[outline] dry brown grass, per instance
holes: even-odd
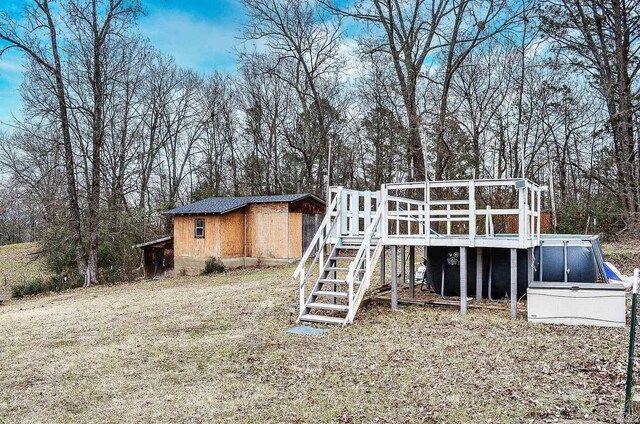
[[[633,275],[634,268],[640,268],[640,240],[625,240],[627,241],[611,242],[603,244],[603,251],[605,256],[605,260],[613,263],[624,275]]]
[[[290,277],[293,268],[235,272],[226,276],[183,278],[86,289],[11,301],[0,309],[0,422],[103,422],[124,423],[147,422],[368,422],[378,419],[385,422],[419,421],[440,422],[540,422],[559,419],[619,421],[622,407],[627,331],[620,329],[531,325],[523,320],[511,321],[505,312],[472,310],[464,319],[454,310],[408,307],[394,313],[385,305],[367,304],[359,313],[353,325],[316,337],[286,334],[289,325],[287,306],[297,300],[296,284]]]
[[[38,253],[39,247],[37,243],[21,243],[9,245],[0,246],[0,299],[8,299],[11,295],[11,287],[16,284],[31,280],[38,277],[48,276],[49,274],[45,267],[43,260],[39,257]]]

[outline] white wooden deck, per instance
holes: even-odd
[[[339,238],[362,236],[378,209],[382,209],[382,218],[374,236],[381,239],[384,246],[442,246],[465,247],[528,248],[540,245],[540,216],[541,194],[544,188],[528,180],[520,179],[496,180],[430,181],[383,185],[378,192],[359,191],[336,187],[331,188],[331,195],[339,198],[335,210],[327,212],[340,219],[327,243],[334,244]],[[517,233],[509,233],[504,230],[509,220],[517,222]],[[516,205],[506,208],[500,204],[509,203],[509,199]],[[497,228],[496,220],[501,220],[503,229]]]
[[[511,252],[511,290],[512,316],[516,315],[517,268],[517,249],[528,249],[529,261],[532,265],[533,247],[540,245],[540,197],[544,188],[524,179],[497,180],[431,181],[384,185],[377,192],[352,190],[332,186],[325,218],[294,272],[294,278],[299,278],[300,304],[299,320],[344,325],[352,322],[371,280],[377,262],[387,245],[392,247],[392,308],[397,308],[397,276],[396,249],[409,246],[411,279],[416,246],[448,246],[460,248],[460,311],[466,314],[467,247],[509,248]],[[315,271],[318,276],[313,284],[307,284]],[[515,226],[518,232],[507,232]],[[477,254],[482,256],[482,249],[477,249]],[[533,274],[530,266],[529,281]]]

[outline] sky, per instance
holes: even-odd
[[[141,0],[145,14],[139,20],[139,30],[158,50],[175,58],[177,64],[204,73],[215,69],[232,72],[235,68],[234,48],[240,43],[241,28],[245,16],[241,0]],[[21,102],[18,91],[22,80],[22,57],[15,51],[10,51],[0,58],[0,130],[10,131],[10,125],[13,115],[19,116]],[[19,17],[24,0],[1,0],[0,10],[6,10],[15,18]]]

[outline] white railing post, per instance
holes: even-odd
[[[358,234],[359,226],[359,192],[352,191],[349,201],[349,211],[350,217],[349,224],[349,234],[354,236]]]
[[[300,283],[299,304],[300,302],[299,311],[299,317],[302,316],[304,310],[305,302],[305,277],[306,271],[304,266],[300,275]]]
[[[338,210],[339,222],[338,237],[340,237],[347,234],[348,218],[348,211],[347,202],[348,190],[343,189],[340,191],[339,206],[339,212]]]
[[[324,260],[326,245],[324,234],[322,235],[324,236],[319,239],[319,247],[318,245],[319,251],[319,267],[321,273],[324,268]]]
[[[370,223],[371,219],[371,202],[372,196],[370,191],[366,191],[364,197],[364,223],[362,233],[364,234]],[[359,228],[359,217],[358,219],[358,230]]]
[[[381,195],[379,206],[382,210],[381,215],[382,222],[381,227],[381,237],[384,245],[388,242],[388,203],[387,199],[388,195],[387,189],[385,183],[381,187]],[[385,200],[383,204],[383,199]]]
[[[541,216],[541,191],[538,187],[537,194],[537,215],[538,213],[537,228],[536,233],[537,239],[536,241],[539,245],[540,241],[541,223],[542,214]]]
[[[468,198],[469,202],[469,243],[470,247],[475,247],[476,227],[476,212],[475,189],[475,181],[470,179],[468,188],[469,194]]]
[[[348,306],[349,310],[348,315],[351,315],[353,310],[353,289],[355,270],[355,260],[350,267],[353,271],[349,271],[348,282]]]
[[[395,213],[396,219],[395,218],[396,228],[395,235],[398,236],[400,236],[400,204],[399,200],[397,200],[395,201],[396,205],[396,209]]]
[[[430,202],[430,182],[426,180],[425,185],[425,222],[426,242],[428,246],[430,244],[431,232],[431,213],[430,207],[431,209]]]
[[[518,243],[521,248],[525,247],[526,227],[526,213],[525,209],[526,199],[526,186],[525,188],[517,189],[518,193],[519,205],[519,210],[518,217],[519,215],[518,230]]]
[[[529,219],[529,238],[532,243],[535,238],[535,228],[536,212],[535,214],[536,204],[535,191],[533,185],[530,189],[530,204],[528,209]]]

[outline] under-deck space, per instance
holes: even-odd
[[[468,298],[487,299],[510,297],[512,316],[516,315],[517,301],[532,281],[544,278],[542,268],[550,259],[539,251],[544,246],[556,245],[553,255],[564,255],[564,280],[569,282],[568,242],[593,244],[591,239],[574,239],[541,236],[541,194],[546,188],[525,179],[428,181],[384,185],[376,192],[351,190],[340,187],[330,187],[327,214],[294,274],[300,281],[300,320],[346,324],[351,322],[375,274],[381,285],[386,284],[386,273],[390,270],[391,305],[398,308],[398,285],[409,282],[409,292],[413,298],[417,250],[423,250],[427,265],[425,275],[432,290],[443,296],[459,296],[461,313],[466,313]],[[315,284],[307,284],[310,279],[315,279]],[[388,253],[390,258],[389,265],[385,257]],[[379,273],[377,265],[381,257]]]

